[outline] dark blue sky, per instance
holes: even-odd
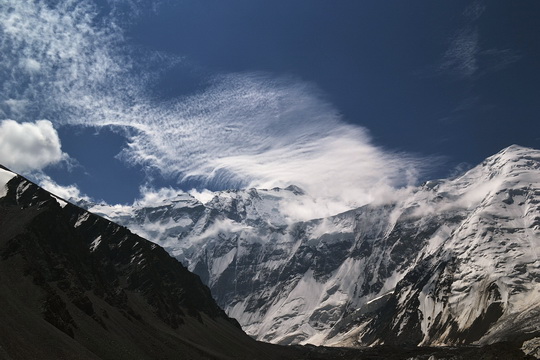
[[[487,7],[477,20],[468,20],[464,14],[471,1],[434,2],[430,1],[286,1],[184,1],[160,16],[150,16],[135,26],[130,33],[136,42],[148,48],[184,55],[193,68],[174,77],[166,77],[158,90],[162,96],[170,96],[190,92],[203,85],[205,74],[250,71],[266,71],[278,74],[288,74],[316,84],[343,115],[346,121],[368,127],[377,143],[394,149],[447,156],[454,161],[476,162],[512,143],[539,147],[539,132],[524,129],[538,130],[538,115],[540,47],[539,40],[540,26],[537,20],[540,4],[534,1],[478,3]],[[478,67],[473,73],[464,75],[457,68],[441,69],[445,54],[460,31],[477,31],[478,37],[474,56]]]
[[[536,1],[360,1],[298,0],[276,1],[248,0],[184,0],[165,2],[153,8],[140,8],[140,14],[117,19],[124,31],[125,46],[130,48],[134,65],[131,75],[137,77],[145,68],[135,66],[139,61],[134,54],[176,56],[181,60],[158,73],[148,68],[158,78],[147,83],[149,96],[153,101],[163,103],[206,92],[217,77],[245,73],[262,73],[267,77],[286,78],[311,85],[322,100],[330,104],[346,123],[361,126],[369,131],[374,145],[390,152],[402,152],[421,157],[438,156],[440,165],[423,174],[423,178],[448,176],[460,162],[473,165],[513,143],[540,149],[540,101],[540,37],[540,3]],[[162,178],[141,162],[130,165],[116,156],[130,141],[120,132],[115,133],[106,128],[95,129],[61,125],[58,129],[64,150],[81,165],[68,173],[64,167],[49,168],[47,172],[58,182],[64,184],[76,182],[84,193],[113,202],[128,202],[137,195],[139,185],[150,178],[154,187],[173,183],[185,189],[197,184],[196,180],[178,185],[174,176]]]

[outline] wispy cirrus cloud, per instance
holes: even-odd
[[[479,34],[478,29],[471,27],[467,27],[463,29],[460,29],[451,42],[449,47],[444,54],[443,61],[439,68],[444,72],[450,72],[462,77],[471,77],[479,70],[478,55],[480,50],[479,45]]]
[[[467,6],[462,15],[463,24],[450,39],[448,48],[443,55],[443,58],[439,67],[440,72],[454,75],[464,79],[468,79],[475,78],[484,74],[501,70],[513,63],[519,60],[521,56],[510,49],[505,49],[485,48],[481,46],[481,36],[480,27],[478,22],[488,7],[482,0],[478,0]]]
[[[3,116],[20,121],[38,118],[49,118],[59,127],[67,124],[88,127],[108,127],[120,132],[128,139],[128,145],[119,156],[129,164],[141,164],[169,179],[197,182],[203,187],[271,187],[295,184],[314,194],[356,204],[367,202],[381,192],[413,182],[422,168],[421,161],[413,156],[389,151],[374,145],[366,129],[346,123],[335,108],[326,101],[316,86],[296,79],[261,73],[240,73],[215,76],[208,87],[193,95],[162,102],[155,99],[148,89],[158,69],[179,65],[179,57],[139,53],[136,62],[132,56],[136,51],[125,38],[115,11],[104,15],[92,1],[63,0],[50,4],[44,1],[27,2],[4,0],[0,5],[0,51],[5,54],[0,61],[0,75],[3,81],[0,105]]]

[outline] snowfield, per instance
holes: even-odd
[[[295,216],[299,212],[289,211],[316,201],[297,187],[282,189],[253,189],[218,192],[204,204],[188,194],[182,193],[164,203],[137,205],[120,209],[114,206],[86,204],[89,209],[124,225],[140,235],[163,246],[203,279],[226,312],[239,321],[247,333],[261,340],[283,344],[368,345],[404,341],[425,345],[490,342],[504,340],[513,334],[540,332],[540,258],[540,151],[512,145],[457,178],[430,181],[418,187],[398,190],[393,197],[349,211],[320,219]]]

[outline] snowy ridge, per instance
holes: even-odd
[[[510,333],[540,332],[538,318],[540,298],[540,263],[538,257],[540,242],[540,151],[512,145],[456,179],[430,181],[415,189],[404,189],[391,201],[370,204],[338,215],[315,218],[298,210],[307,207],[315,201],[298,188],[262,190],[256,189],[217,192],[212,200],[203,204],[185,194],[163,204],[127,207],[90,206],[90,210],[95,211],[162,245],[201,277],[230,316],[237,318],[246,332],[261,340],[284,344],[301,343],[340,345],[366,345],[382,343],[446,344],[496,341],[506,339]]]

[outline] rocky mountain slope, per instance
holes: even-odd
[[[218,192],[211,201],[203,204],[187,193],[153,206],[113,207],[105,205],[86,204],[91,210],[125,225],[135,232],[156,240],[202,278],[217,300],[230,316],[237,318],[247,332],[259,339],[283,344],[302,343],[337,345],[414,344],[430,345],[480,343],[533,338],[540,334],[539,322],[540,287],[538,250],[540,243],[540,151],[511,145],[458,178],[428,182],[415,189],[404,189],[383,200],[334,216],[306,221],[293,221],[282,209],[311,203],[309,196],[297,188]]]
[[[0,359],[179,359],[280,358],[278,350],[256,342],[244,333],[236,321],[228,317],[213,300],[209,290],[200,280],[160,247],[132,233],[127,229],[59,199],[25,179],[0,167],[0,319]]]

